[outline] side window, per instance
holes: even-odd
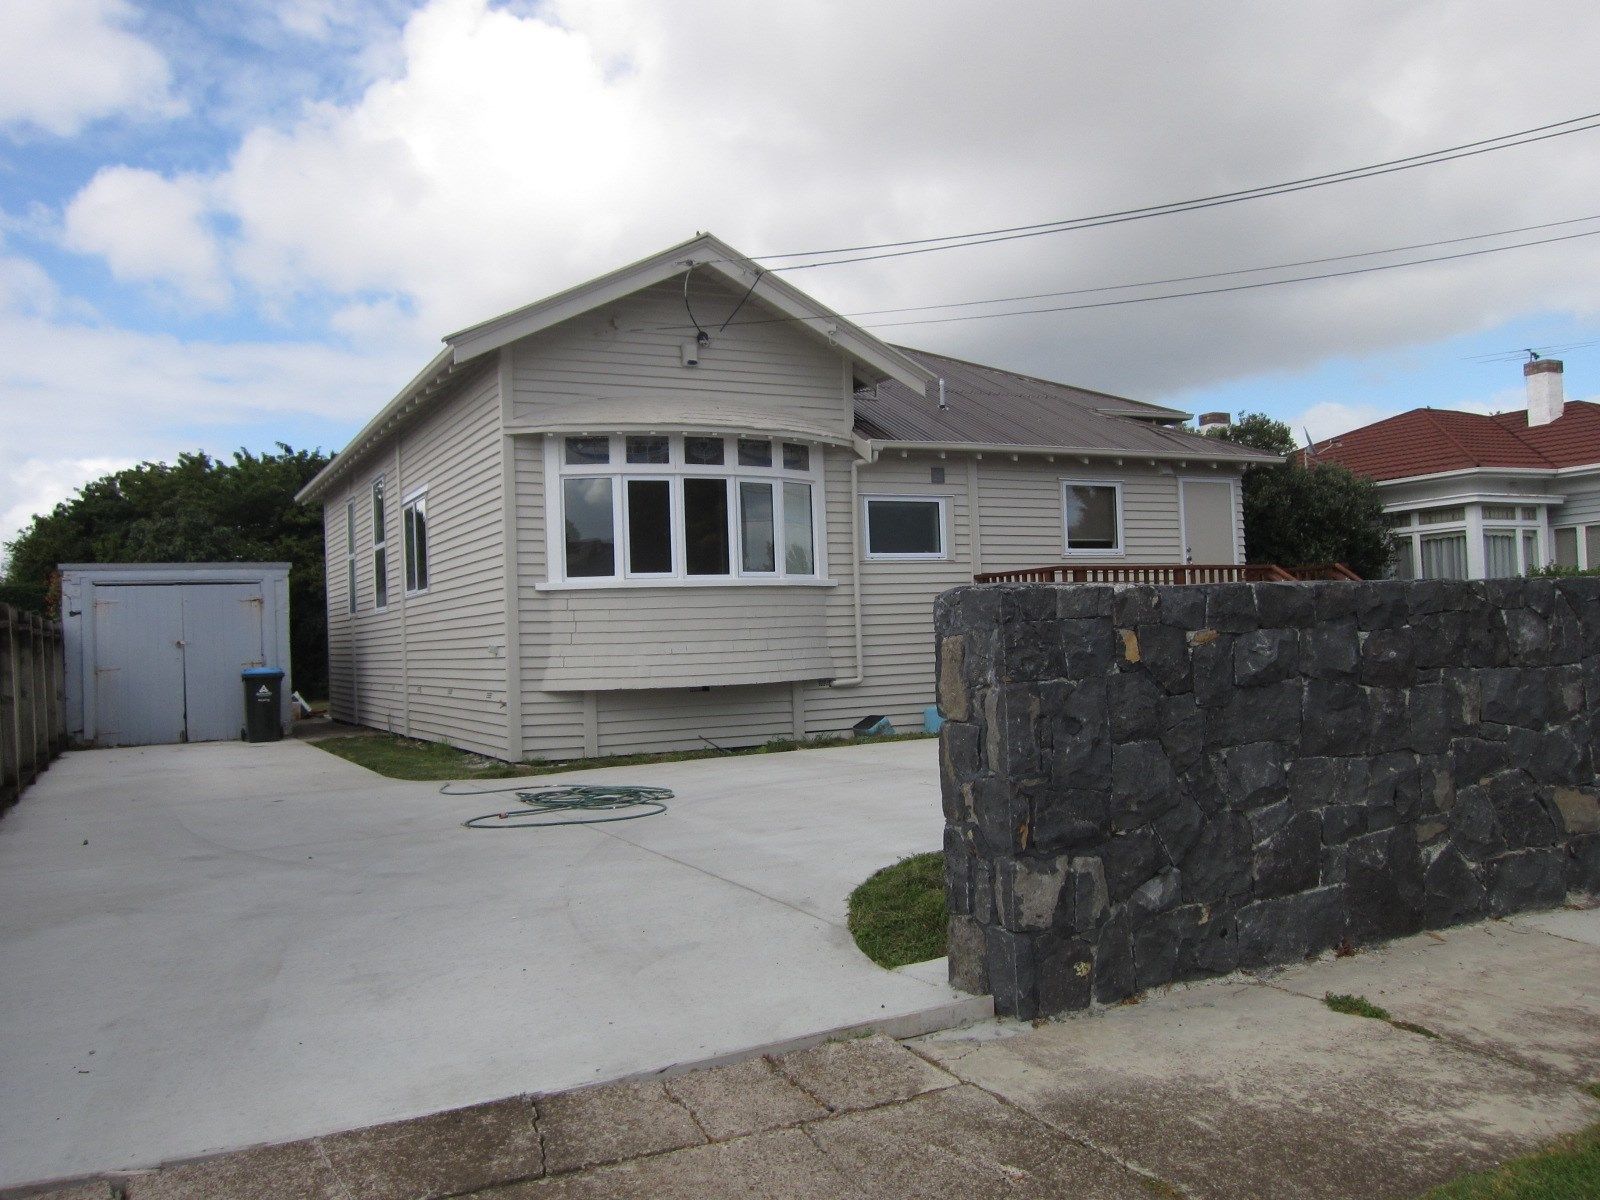
[[[345,522],[346,527],[347,595],[347,612],[354,614],[357,610],[357,601],[356,530],[355,519],[356,505],[354,500],[349,500],[346,505]]]
[[[380,476],[372,483],[372,547],[375,606],[379,611],[387,607],[386,527],[384,501],[384,478]]]
[[[945,502],[943,498],[871,496],[864,498],[867,557],[875,559],[945,559]]]
[[[418,494],[406,502],[403,508],[403,539],[405,590],[408,595],[425,591],[429,586],[427,501],[425,494]]]
[[[1068,554],[1087,552],[1118,553],[1122,551],[1122,519],[1119,483],[1083,483],[1068,481],[1063,484],[1063,507],[1065,531],[1065,549]]]

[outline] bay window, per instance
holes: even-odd
[[[550,517],[560,536],[554,537],[552,579],[596,583],[816,581],[822,556],[816,544],[817,519],[814,508],[821,498],[820,456],[808,445],[749,436],[630,434],[551,437],[546,465],[554,472]]]

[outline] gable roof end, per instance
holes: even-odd
[[[755,297],[887,378],[925,393],[936,378],[910,356],[864,330],[710,234],[701,235],[579,285],[445,336],[458,364],[674,277],[690,266],[715,273],[740,290],[756,287]]]

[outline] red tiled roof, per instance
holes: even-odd
[[[1600,405],[1583,401],[1568,401],[1558,421],[1529,429],[1526,412],[1520,410],[1488,416],[1452,410],[1415,409],[1315,444],[1310,452],[1316,461],[1337,464],[1378,481],[1480,467],[1509,467],[1545,469],[1600,463]]]

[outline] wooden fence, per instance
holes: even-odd
[[[1317,580],[1340,580],[1359,581],[1360,577],[1342,564],[1318,564],[1302,567],[1286,568],[1271,564],[1060,564],[975,574],[975,583],[1090,583],[1180,585],[1234,582],[1287,582]]]
[[[63,640],[60,623],[7,605],[0,605],[0,813],[7,809],[65,747]]]

